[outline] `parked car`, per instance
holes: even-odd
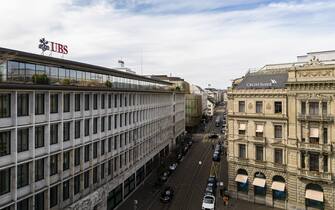
[[[203,198],[202,206],[202,210],[214,210],[215,208],[215,197],[212,195],[205,195]]]
[[[218,134],[214,133],[212,134],[211,135],[210,133],[209,138],[213,139],[211,138],[218,138]]]
[[[175,171],[177,166],[177,163],[172,163],[169,167],[170,172],[171,171]]]
[[[170,174],[170,172],[168,171],[164,171],[166,172],[163,172],[161,176],[159,178],[160,181],[165,182],[166,182]]]
[[[213,161],[220,162],[221,159],[220,154],[220,153],[216,151],[217,152],[214,152],[212,159]]]
[[[216,187],[217,185],[217,181],[215,176],[211,176],[208,178],[207,185],[211,183],[212,184]]]
[[[188,151],[189,148],[188,145],[185,145],[183,148],[182,153],[185,155]]]
[[[165,187],[163,191],[162,190],[160,198],[161,202],[166,203],[171,201],[174,195],[174,189],[173,191],[172,187],[166,186],[168,187]]]
[[[208,183],[206,189],[205,190],[205,194],[208,195],[214,195],[215,197],[216,192],[216,188],[213,183]]]
[[[193,143],[193,140],[191,138],[188,142],[188,146],[191,147]]]
[[[183,156],[180,152],[177,156],[177,161],[180,162],[182,161]]]

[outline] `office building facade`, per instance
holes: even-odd
[[[0,210],[27,209],[114,209],[132,193],[143,181],[160,159],[167,155],[185,129],[184,93],[171,91],[170,83],[112,69],[71,61],[0,48],[0,90]]]

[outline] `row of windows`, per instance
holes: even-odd
[[[120,94],[114,94],[114,108],[125,106],[125,107],[135,105],[151,104],[155,102],[159,102],[157,99],[161,97],[152,97],[143,95],[136,97],[133,93],[132,95]],[[30,94],[26,93],[18,93],[17,96],[17,116],[26,116],[30,115],[29,107],[31,103]],[[0,118],[11,117],[11,94],[0,94]],[[46,93],[35,93],[35,115],[40,115],[45,114]],[[93,110],[98,110],[98,94],[93,94],[92,99],[90,94],[84,94],[84,110],[90,110],[90,101],[93,100],[92,106]],[[50,96],[50,113],[59,113],[59,99],[60,93],[51,93]],[[107,104],[108,108],[112,108],[112,94],[100,94],[100,105],[101,109],[106,109],[106,97],[107,99]],[[63,112],[70,112],[72,102],[70,93],[65,93],[67,94],[63,94]],[[81,94],[77,93],[74,97],[74,111],[82,111]]]
[[[274,138],[278,139],[282,139],[283,137],[283,126],[281,125],[273,125],[274,133]],[[264,124],[256,124],[255,135],[257,137],[263,137],[264,129]],[[239,135],[246,135],[247,123],[239,123],[239,127],[238,132]]]
[[[89,136],[91,131],[95,134],[99,133],[98,132],[98,125],[99,118],[93,118],[93,128],[91,129],[90,119],[63,122],[63,142],[69,141],[72,128],[70,124],[74,124],[74,139],[80,138],[82,134],[81,129],[82,131],[81,123],[84,122],[84,136]],[[144,126],[139,127],[116,136],[113,137],[116,139],[120,139],[120,147],[122,147],[122,139],[125,143],[133,141],[153,133],[159,129],[158,124],[160,122],[152,122]],[[21,152],[28,151],[31,140],[31,133],[33,128],[21,128],[17,130],[17,152]],[[0,157],[11,154],[11,135],[15,133],[10,130],[0,132]],[[35,126],[35,148],[40,148],[46,146],[45,141],[46,130],[47,126],[44,125],[40,126]],[[57,144],[59,141],[59,127],[62,123],[54,123],[49,125],[49,135],[50,145]],[[105,131],[105,117],[101,117],[101,123],[100,125],[101,129],[101,133]],[[111,115],[108,118],[108,130],[111,130]],[[160,120],[161,124],[166,124],[166,118]]]
[[[122,146],[122,139],[114,138],[110,138],[108,141],[108,148],[106,148],[106,140],[102,140],[100,143],[100,151],[98,150],[99,142],[95,142],[75,149],[52,155],[48,158],[42,158],[34,160],[34,181],[36,182],[45,179],[47,172],[45,167],[49,167],[49,171],[48,175],[52,176],[60,173],[60,170],[65,171],[69,170],[73,166],[75,167],[98,157],[98,152],[101,156],[111,151],[113,146],[115,150],[117,146]],[[136,162],[147,154],[151,152],[158,146],[160,139],[156,136],[124,152],[113,158],[111,158],[100,166],[101,178],[102,180],[105,176],[105,170],[107,165],[108,176],[112,173],[112,169],[115,172],[120,169],[124,168],[130,164]],[[17,189],[21,188],[30,184],[31,180],[31,169],[33,162],[24,163],[17,166]],[[10,192],[11,188],[11,172],[12,168],[8,168],[0,171],[0,195],[2,195]],[[98,167],[93,167],[93,184],[97,183],[98,180],[97,175]],[[84,174],[88,174],[87,170]],[[88,186],[85,183],[84,186]]]
[[[256,145],[255,148],[255,160],[258,161],[264,161],[264,147],[261,145]],[[283,164],[283,149],[277,148],[275,148],[274,151],[274,163],[279,164]],[[246,150],[246,145],[244,144],[239,144],[239,152],[238,157],[244,159],[248,158],[247,157]]]
[[[6,79],[13,81],[32,81],[33,75],[45,75],[49,78],[51,83],[57,83],[66,79],[70,81],[73,85],[74,83],[79,84],[86,82],[90,82],[105,84],[108,80],[111,84],[111,86],[119,88],[131,88],[144,87],[162,89],[164,89],[168,86],[158,83],[132,79],[121,77],[104,74],[100,74],[91,72],[77,71],[79,70],[61,68],[50,66],[28,63],[13,61],[8,61],[7,66]]]
[[[279,114],[277,113],[282,113],[282,102],[280,101],[275,101],[274,104],[274,113]],[[255,112],[258,113],[262,113],[264,112],[263,107],[263,101],[256,101]],[[239,101],[238,104],[238,112],[242,112],[242,113],[246,112],[245,103],[245,101]]]

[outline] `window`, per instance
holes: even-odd
[[[282,113],[282,102],[278,101],[277,101],[275,102],[274,103],[275,109],[275,113]]]
[[[328,143],[328,128],[324,127],[326,128],[323,128],[323,143],[326,144]]]
[[[75,139],[80,138],[80,134],[81,130],[80,132],[81,128],[80,130],[81,126],[80,128],[81,124],[81,121],[80,120],[76,120],[75,123]]]
[[[84,174],[84,189],[88,188],[89,186],[89,180],[90,182],[89,177],[89,171],[86,171]]]
[[[64,122],[63,125],[63,141],[69,141],[70,139],[70,122]]]
[[[326,155],[324,155],[323,160],[323,166],[324,168],[323,167],[324,172],[328,172],[328,156]]]
[[[25,199],[17,203],[17,208],[15,209],[20,210],[29,210],[29,198]]]
[[[101,94],[101,109],[105,109],[105,94]]]
[[[119,104],[121,108],[123,105],[123,94],[120,94],[119,100]]]
[[[58,94],[51,94],[50,97],[50,113],[58,113]]]
[[[57,144],[58,142],[58,123],[54,123],[56,124],[50,124],[50,142],[51,146],[53,144]]]
[[[114,115],[114,129],[118,128],[117,127],[117,125],[118,115]]]
[[[307,102],[303,101],[301,103],[301,114],[306,114],[306,103]]]
[[[105,175],[105,163],[101,164],[101,168],[100,166],[101,172],[101,179],[104,179]]]
[[[58,154],[50,156],[50,174],[51,176],[57,174],[58,172]]]
[[[6,193],[10,192],[11,176],[11,169],[9,168],[5,169],[0,171],[0,195],[6,194]]]
[[[70,167],[70,151],[67,151],[63,153],[63,171],[68,170]]]
[[[90,132],[90,119],[85,119],[85,131],[84,135],[87,136],[89,136]]]
[[[263,146],[259,145],[257,145],[256,148],[256,160],[259,161],[263,161]]]
[[[119,121],[120,119],[119,126],[122,127],[123,125],[123,114],[120,114],[120,116]]]
[[[309,153],[309,170],[311,171],[315,171],[319,172],[319,154],[317,153]]]
[[[104,132],[105,130],[105,117],[101,117],[101,132]]]
[[[101,141],[101,155],[104,155],[105,153],[105,141],[106,143],[105,139]]]
[[[282,126],[280,125],[275,125],[274,128],[275,138],[282,138]]]
[[[97,158],[97,156],[98,150],[97,152],[98,148],[98,142],[94,142],[93,147],[93,158]]]
[[[80,152],[80,148],[76,148],[75,151],[75,164],[74,162],[75,166],[81,165],[80,164],[81,155]]]
[[[246,124],[244,123],[240,123],[239,126],[239,131],[238,129],[239,135],[245,135],[246,131]]]
[[[110,116],[112,115],[108,116],[108,130],[111,130],[112,126],[111,122],[112,124],[112,116]]]
[[[108,163],[108,175],[111,175],[112,171],[112,160],[109,160]]]
[[[69,112],[70,110],[70,94],[64,94],[63,97],[63,112]]]
[[[36,182],[40,180],[44,179],[44,159],[42,158],[43,159],[39,159],[35,161],[35,182]]]
[[[84,156],[85,160],[85,162],[88,162],[90,158],[89,155],[89,149],[90,145],[86,145],[85,147],[85,151],[83,152],[85,152]]]
[[[98,96],[99,95],[95,94],[93,96],[93,109],[96,110],[98,109]]]
[[[319,102],[309,102],[309,114],[312,115],[319,115]]]
[[[241,101],[237,102],[239,103],[239,110],[238,108],[239,112],[245,112],[245,101]]]
[[[80,175],[78,175],[74,177],[74,194],[78,194],[80,191]]]
[[[256,113],[262,113],[263,111],[263,102],[261,101],[256,101]]]
[[[108,140],[108,152],[111,152],[112,148],[112,143],[113,139],[111,136]]]
[[[97,134],[97,132],[98,128],[97,130],[98,124],[98,118],[97,117],[93,119],[93,134]]]
[[[45,147],[44,146],[44,126],[38,126],[40,127],[35,127],[35,148]]]
[[[17,97],[17,115],[20,116],[28,116],[29,114],[29,94],[18,94]]]
[[[322,102],[322,113],[323,115],[327,115],[327,102]]]
[[[85,111],[86,111],[90,109],[90,99],[89,94],[85,94]]]
[[[97,183],[98,181],[98,167],[94,167],[96,168],[93,168],[93,184]]]
[[[278,164],[282,164],[283,162],[283,150],[281,149],[276,149],[274,150],[275,158],[274,156],[275,161],[274,162]]]
[[[63,201],[67,200],[68,198],[69,200],[70,194],[69,192],[70,188],[70,183],[68,179],[67,181],[63,182]]]
[[[51,208],[57,205],[58,201],[58,186],[53,186],[55,187],[50,188],[50,208]]]
[[[11,116],[11,94],[0,94],[0,118],[6,118]]]
[[[246,157],[246,145],[244,144],[239,144],[239,158],[241,158],[245,159]]]
[[[35,97],[35,114],[38,115],[44,114],[45,110],[45,101],[44,94],[42,93],[38,93],[40,94],[36,94]]]
[[[6,131],[4,132],[0,132],[0,157],[3,156],[9,155],[11,152],[11,135],[10,131]]]
[[[114,108],[118,107],[117,106],[117,102],[118,96],[116,93],[114,96]]]
[[[25,163],[25,164],[18,165],[17,168],[17,188],[20,188],[28,185],[29,183],[29,163]]]
[[[23,129],[18,129],[17,136],[17,148],[18,152],[20,152],[27,151],[29,148],[29,128],[25,128]]]
[[[76,113],[78,111],[80,111],[81,107],[80,98],[80,94],[75,94],[75,109]]]
[[[263,135],[264,125],[262,124],[256,124],[256,137],[263,137]]]
[[[44,192],[43,192],[36,194],[35,197],[35,210],[44,210]]]
[[[110,93],[108,96],[108,108],[111,108],[112,104],[112,96]]]

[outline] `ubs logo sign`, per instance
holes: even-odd
[[[42,38],[39,40],[39,44],[38,46],[42,51],[43,54],[46,51],[50,51],[59,53],[64,54],[68,54],[68,46],[63,44],[58,43],[50,41],[48,41],[44,38]]]

